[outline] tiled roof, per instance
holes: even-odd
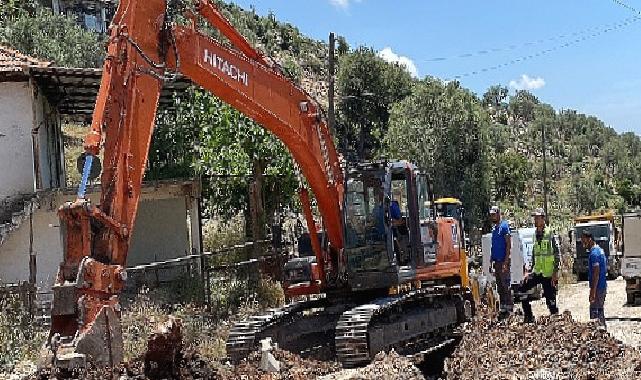
[[[0,72],[12,72],[21,71],[25,67],[47,67],[51,65],[51,62],[43,61],[33,57],[28,56],[6,46],[0,45]]]

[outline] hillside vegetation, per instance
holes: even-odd
[[[569,223],[572,216],[606,208],[621,211],[639,206],[641,202],[641,140],[633,133],[619,134],[595,117],[568,110],[559,111],[525,91],[510,93],[506,87],[493,86],[484,94],[475,94],[457,82],[446,82],[434,77],[414,78],[400,65],[386,62],[369,47],[350,47],[344,38],[339,37],[337,47],[338,64],[336,73],[337,119],[336,144],[349,161],[358,161],[384,157],[412,160],[430,174],[437,195],[458,196],[466,203],[468,224],[480,228],[485,220],[485,211],[490,204],[499,203],[516,224],[527,222],[530,209],[541,206],[543,201],[542,169],[543,165],[542,130],[546,129],[546,153],[551,219],[560,225]],[[176,97],[177,112],[160,111],[150,158],[149,178],[188,177],[198,173],[256,176],[260,173],[279,176],[266,184],[265,201],[271,211],[286,204],[296,208],[294,195],[297,184],[288,152],[282,144],[259,126],[209,94],[195,88]],[[235,27],[256,47],[279,64],[283,72],[316,97],[322,106],[327,104],[327,46],[325,42],[310,39],[291,24],[279,22],[276,15],[259,16],[253,9],[245,10],[235,5],[218,1],[219,5]],[[95,62],[95,54],[87,57],[61,53],[68,49],[72,54],[89,41],[100,41],[83,35],[73,43],[66,39],[52,41],[61,47],[55,52],[37,49],[26,41],[31,37],[27,30],[37,30],[52,22],[46,11],[29,8],[15,12],[14,8],[0,12],[0,35],[4,42],[23,49],[25,53],[66,64],[89,66]],[[230,214],[248,207],[247,191],[239,191],[247,182],[226,181],[207,193],[209,212]],[[75,29],[71,22],[61,22],[58,27]],[[48,46],[44,35],[37,35],[41,45]],[[62,57],[76,57],[66,62]]]

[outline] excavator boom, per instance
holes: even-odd
[[[291,153],[314,195],[327,232],[331,254],[337,256],[343,247],[341,208],[343,193],[343,177],[337,154],[320,108],[314,99],[282,74],[278,66],[258,52],[242,37],[208,0],[197,0],[194,5],[197,12],[231,42],[234,50],[198,31],[194,19],[189,27],[170,24],[166,0],[121,0],[111,26],[108,50],[90,132],[85,139],[84,170],[77,200],[59,208],[64,246],[64,255],[54,288],[51,331],[48,343],[56,366],[71,368],[82,365],[85,360],[114,365],[123,359],[118,297],[126,279],[125,265],[139,200],[160,92],[164,81],[175,75],[183,75],[259,123],[279,138]],[[84,196],[87,183],[95,172],[100,151],[104,152],[100,205],[94,205]],[[316,233],[308,192],[302,188],[300,194],[310,232]],[[313,239],[314,252],[321,269],[337,270],[326,261],[317,239]]]
[[[459,223],[452,218],[430,219],[429,201],[431,191],[426,176],[407,161],[361,163],[350,169],[347,181],[319,104],[283,74],[278,65],[258,52],[238,33],[209,0],[194,0],[193,11],[184,14],[191,25],[172,24],[174,0],[120,0],[110,31],[108,50],[90,132],[85,139],[84,168],[77,199],[59,208],[64,254],[53,290],[52,325],[48,342],[54,366],[70,368],[85,367],[87,359],[98,364],[115,365],[124,359],[118,296],[126,280],[125,266],[141,190],[160,92],[164,82],[181,74],[271,131],[288,149],[316,200],[326,238],[321,245],[312,211],[312,196],[303,184],[299,193],[314,257],[300,257],[286,264],[285,292],[289,296],[323,293],[327,296],[288,306],[237,324],[230,331],[226,352],[234,360],[244,357],[263,336],[275,336],[284,348],[299,349],[298,340],[309,345],[311,335],[324,339],[323,345],[334,347],[338,358],[347,366],[366,364],[378,351],[433,341],[474,313],[467,287],[448,285],[461,282],[467,267]],[[95,205],[84,195],[88,181],[97,177],[100,151],[104,151],[100,203]],[[196,29],[198,14],[230,42],[222,43]]]

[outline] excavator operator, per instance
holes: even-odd
[[[402,189],[397,187],[394,191],[394,198],[390,204],[390,216],[394,240],[394,248],[398,261],[400,265],[406,265],[409,261],[409,254],[408,250],[409,240],[409,233],[405,219],[402,214],[400,203],[402,199]]]

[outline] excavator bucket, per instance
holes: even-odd
[[[77,332],[70,341],[59,335],[55,335],[51,338],[50,347],[53,354],[53,365],[57,368],[70,371],[83,370],[88,361],[98,364],[113,366],[123,361],[123,344],[119,313],[111,306],[103,306],[92,324],[87,328]]]
[[[58,211],[63,232],[64,260],[59,269],[56,282],[53,287],[52,319],[49,339],[46,347],[53,357],[45,359],[56,367],[65,370],[78,370],[85,367],[88,361],[101,365],[117,365],[123,360],[122,331],[120,323],[120,306],[117,295],[123,287],[126,279],[126,273],[123,266],[105,264],[87,255],[94,241],[91,229],[92,224],[99,223],[102,217],[100,212],[87,200],[81,199],[64,205]]]

